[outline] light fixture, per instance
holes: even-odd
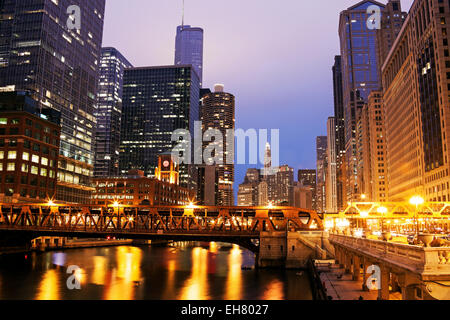
[[[419,206],[424,204],[425,200],[420,196],[415,196],[410,199],[410,204],[412,205]]]

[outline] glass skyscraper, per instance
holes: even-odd
[[[359,192],[357,182],[358,168],[357,161],[357,144],[356,133],[357,129],[356,124],[358,109],[363,107],[371,91],[378,90],[381,86],[377,56],[377,30],[367,28],[367,22],[370,16],[367,12],[368,7],[374,5],[379,7],[381,12],[385,7],[374,1],[362,1],[340,13],[340,17],[339,30],[342,64],[343,106],[344,104],[346,164],[347,171],[346,184],[347,201],[351,201]]]
[[[0,84],[1,90],[29,90],[40,106],[53,108],[61,113],[61,138],[58,182],[61,189],[57,196],[61,200],[72,202],[79,202],[90,197],[88,188],[92,174],[94,161],[94,137],[95,127],[94,108],[97,100],[96,95],[98,76],[98,67],[103,31],[105,0],[36,0],[32,1],[14,0],[2,0],[0,4]],[[81,10],[81,29],[68,29],[67,22],[70,17],[66,12],[71,5],[77,5]],[[77,188],[79,197],[71,199],[68,188]]]
[[[121,141],[119,166],[120,173],[124,174],[129,170],[135,169],[144,171],[145,175],[153,177],[158,163],[158,155],[171,151],[177,143],[171,141],[172,133],[178,129],[185,129],[191,131],[191,137],[194,138],[194,121],[199,121],[199,97],[200,89],[198,76],[191,65],[169,66],[134,68],[125,70],[124,76]],[[193,177],[189,166],[183,164],[180,168],[180,183],[184,186],[191,186]]]
[[[97,121],[94,176],[97,177],[114,176],[118,175],[119,152],[120,146],[120,138],[122,106],[123,77],[125,68],[132,68],[131,64],[117,49],[108,47],[109,48],[102,48],[102,53],[100,63],[100,76],[98,88],[98,103],[95,115]]]
[[[192,65],[199,78],[201,86],[203,82],[203,43],[204,33],[203,29],[196,27],[192,27],[188,25],[177,26],[176,44],[175,53],[175,65]]]

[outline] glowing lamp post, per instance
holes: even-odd
[[[382,234],[384,234],[385,233],[384,228],[384,216],[388,211],[388,209],[386,207],[382,206],[378,208],[377,211],[382,216],[381,219],[381,224]],[[385,238],[388,238],[388,235],[386,235],[387,237]]]
[[[416,239],[418,239],[419,231],[418,221],[417,217],[418,211],[419,206],[423,205],[425,201],[422,197],[418,196],[415,196],[410,199],[410,204],[415,206],[415,212],[414,216],[416,233]]]

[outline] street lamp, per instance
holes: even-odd
[[[382,233],[384,233],[384,222],[383,218],[384,216],[388,211],[388,209],[386,207],[382,206],[377,209],[377,212],[382,215],[381,221],[382,227]]]
[[[273,209],[274,208],[273,203],[274,202],[269,202],[268,207],[268,209]]]
[[[415,206],[415,212],[414,217],[415,221],[416,233],[416,239],[418,239],[419,231],[417,215],[418,213],[418,207],[424,204],[425,202],[425,200],[420,196],[415,196],[410,199],[410,204]]]

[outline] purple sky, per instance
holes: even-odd
[[[260,0],[186,0],[185,24],[202,27],[205,31],[204,72],[204,86],[212,88],[215,83],[225,83],[225,90],[236,96],[236,112],[237,128],[255,128],[280,129],[280,162],[295,168],[316,168],[315,136],[326,135],[326,122],[328,117],[333,115],[332,68],[335,54],[339,54],[338,24],[340,11],[356,4],[356,0],[327,0],[313,1],[291,0],[276,1]],[[176,27],[181,24],[182,0],[107,0],[105,28],[103,45],[116,47],[136,66],[173,65]],[[236,184],[242,182],[246,170],[242,167],[237,169]],[[408,11],[414,0],[402,0],[403,11]]]

